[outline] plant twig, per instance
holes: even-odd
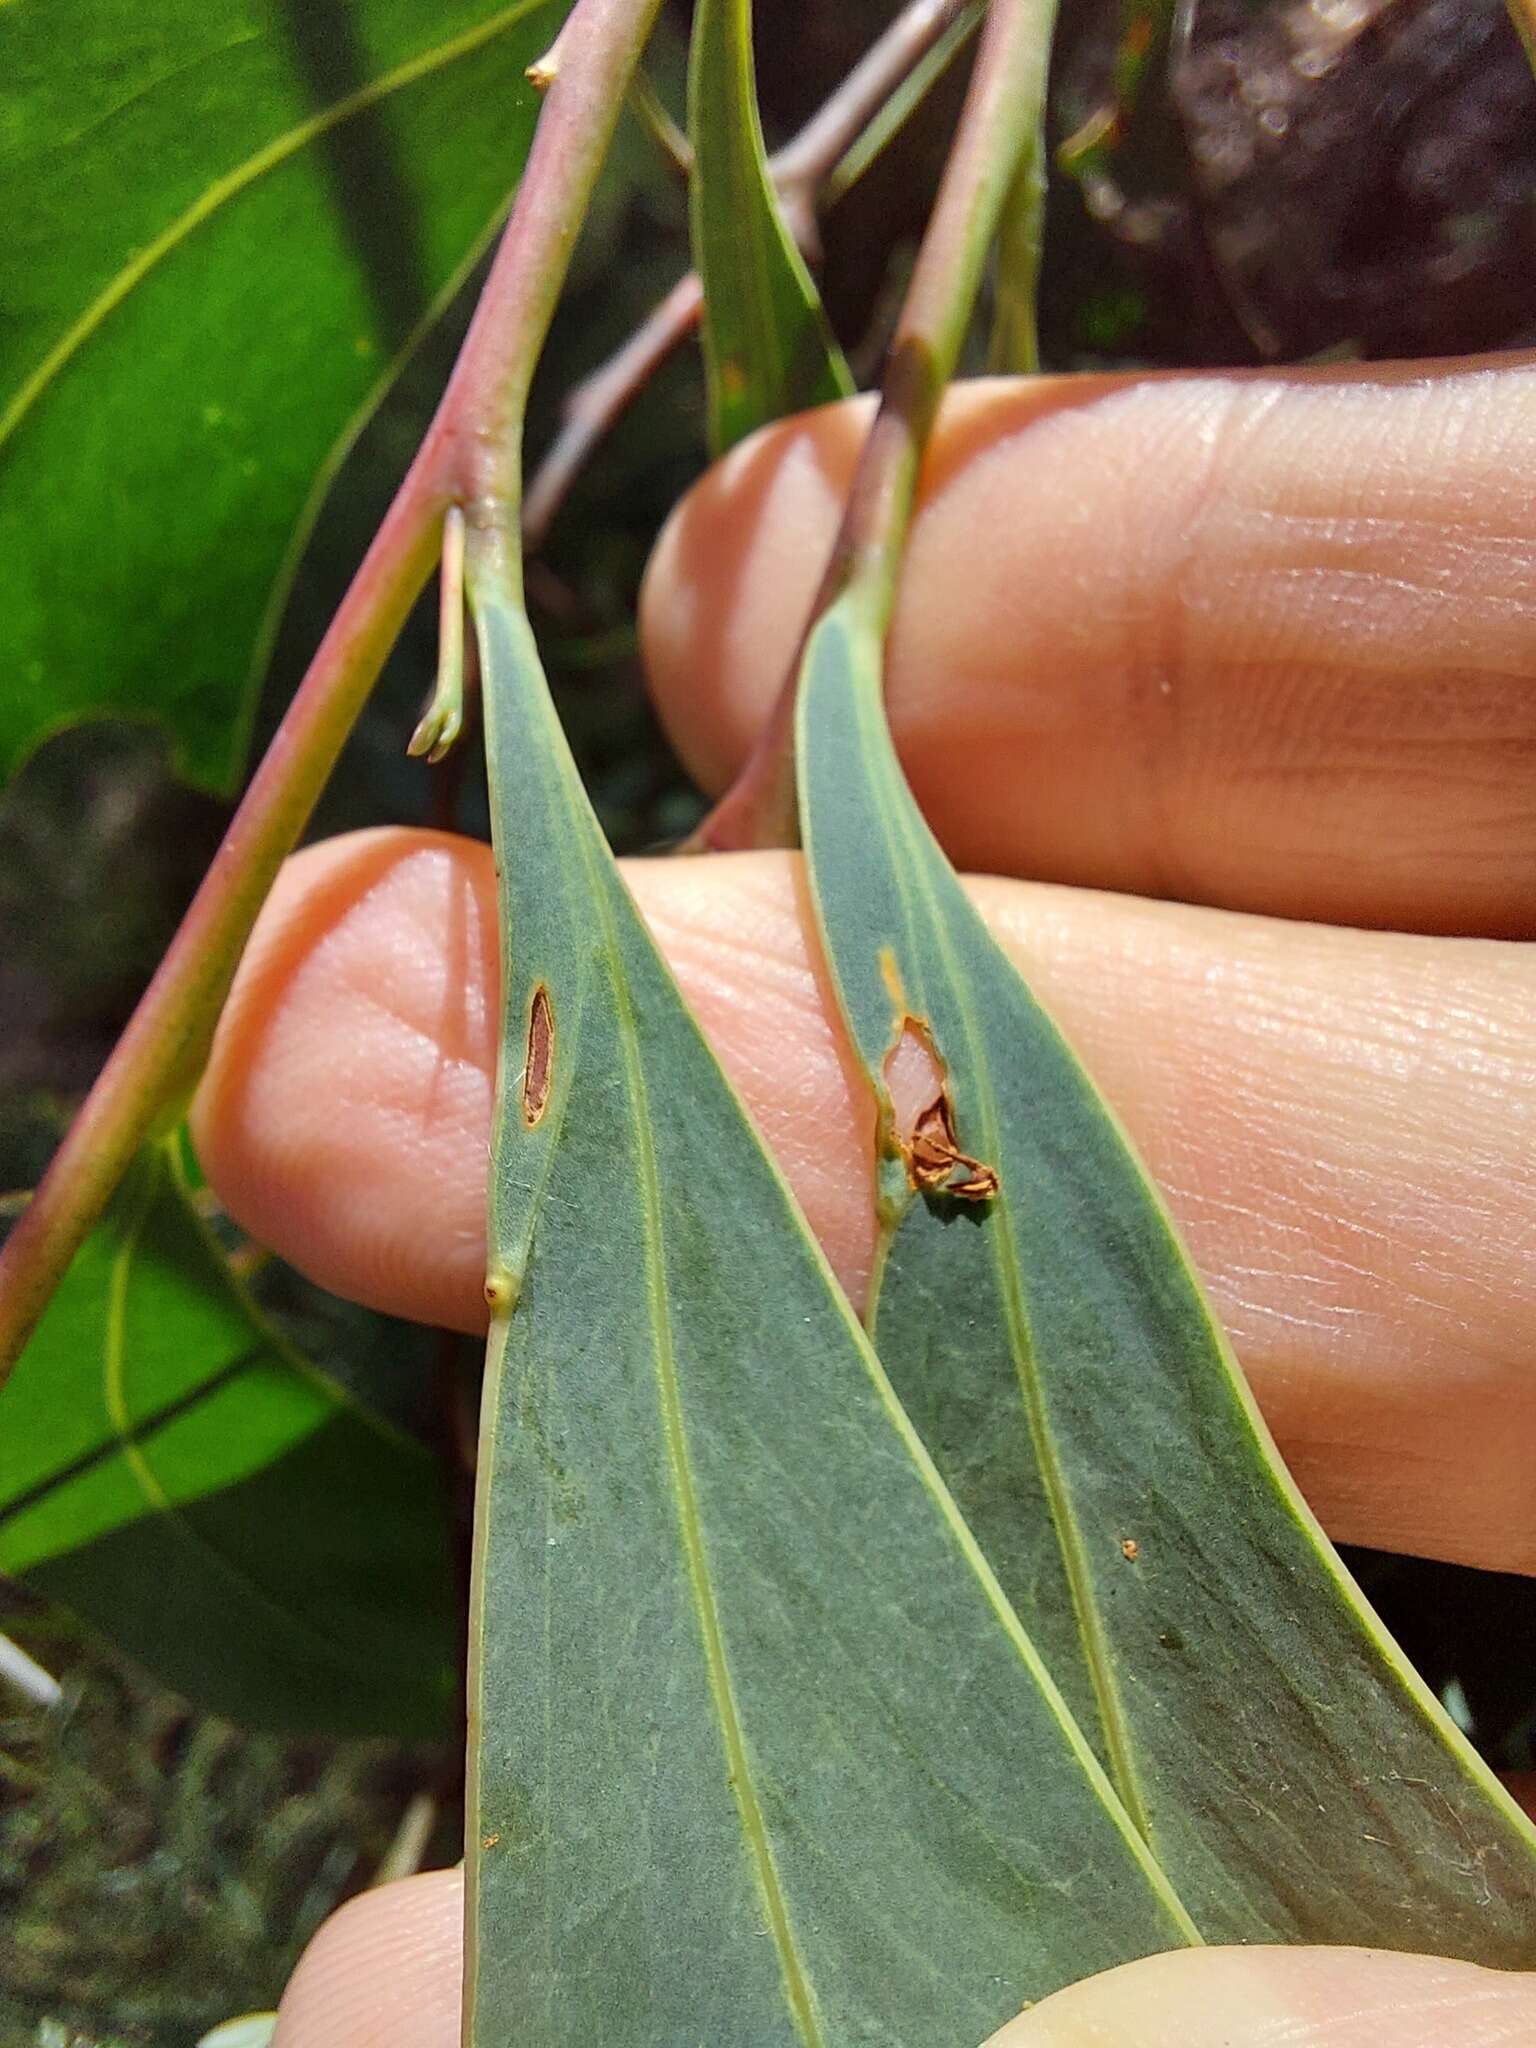
[[[217,1016],[252,925],[283,859],[296,843],[361,707],[435,562],[449,505],[461,504],[470,531],[497,532],[517,513],[522,415],[534,357],[552,312],[570,249],[630,75],[660,0],[578,0],[559,37],[558,56],[517,199],[453,373],[425,438],[237,811],[168,951],[0,1256],[0,1385],[64,1272],[145,1138],[180,1116],[205,1061]]]
[[[973,0],[955,12],[947,26],[881,106],[828,173],[820,194],[821,204],[836,203],[859,180],[900,131],[978,29],[985,12],[985,0]]]
[[[1040,368],[1037,302],[1046,205],[1048,196],[1047,145],[1043,118],[1022,156],[999,223],[994,280],[994,314],[987,361],[989,371],[999,374],[1037,374]]]
[[[524,500],[522,529],[525,546],[531,550],[540,545],[566,495],[595,448],[643,387],[699,322],[703,294],[697,274],[689,272],[672,288],[611,358],[573,388],[564,402],[561,427],[529,484]]]
[[[420,1789],[411,1796],[402,1813],[391,1841],[369,1883],[375,1888],[413,1876],[420,1871],[439,1817],[439,1801],[432,1793]]]
[[[889,99],[938,42],[966,15],[979,20],[980,9],[973,0],[912,0],[799,133],[774,156],[771,166],[781,199],[793,223],[796,203],[811,209],[821,188],[870,124],[879,120]]]
[[[928,58],[944,52],[944,60],[926,72],[925,89],[935,81],[981,18],[981,0],[912,0],[800,132],[775,155],[770,165],[791,230],[804,249],[815,246],[816,200],[822,187],[835,180],[840,194],[871,164],[879,149],[866,146],[873,129],[882,148],[901,125],[884,118],[888,100]],[[611,358],[572,389],[564,404],[561,427],[530,483],[524,500],[523,541],[530,551],[540,546],[569,490],[596,447],[668,357],[698,325],[703,295],[696,274],[690,272],[665,296]],[[861,153],[852,177],[844,170],[855,150]]]
[[[630,87],[629,100],[630,109],[653,142],[674,176],[685,186],[693,172],[693,151],[689,139],[662,100],[653,82],[644,70],[640,68],[635,74]]]
[[[64,1697],[63,1688],[51,1674],[8,1636],[0,1633],[0,1678],[21,1693],[33,1705],[50,1711],[61,1705]]]
[[[992,0],[960,123],[892,340],[877,413],[860,458],[812,620],[856,584],[882,634],[889,623],[923,453],[942,394],[958,360],[984,265],[1025,150],[1039,133],[1056,0]],[[797,670],[792,669],[757,744],[737,780],[690,842],[697,851],[796,843],[792,734]]]

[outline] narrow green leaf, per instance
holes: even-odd
[[[911,798],[890,741],[881,700],[879,634],[853,594],[827,612],[808,642],[797,718],[802,825],[825,947],[852,1036],[884,1103],[881,1191],[887,1235],[873,1327],[881,1358],[989,1558],[1098,1745],[1126,1802],[1207,1939],[1348,1941],[1529,1966],[1536,1961],[1536,1837],[1386,1637],[1288,1480],[1155,1192],[1101,1099],[972,906]],[[919,1117],[911,1071],[924,1071],[918,1025],[944,1068],[943,1110]],[[914,1195],[901,1144],[925,1132],[912,1169],[936,1186],[968,1183],[980,1193]],[[907,1109],[886,1084],[886,1057],[900,1043]]]
[[[0,701],[0,776],[8,775],[49,732],[93,714],[158,719],[171,734],[178,772],[208,788],[230,789],[243,767],[255,691],[297,553],[340,458],[436,308],[453,291],[516,181],[531,135],[537,99],[521,72],[558,29],[564,0],[303,0],[24,0],[0,7],[0,216],[6,223],[6,303],[0,333],[0,641],[7,685]]]
[[[823,204],[832,205],[847,193],[898,135],[979,28],[985,11],[985,0],[970,0],[896,89],[885,99],[880,109],[850,145],[829,174],[822,189]]]
[[[694,156],[690,214],[695,263],[705,291],[702,333],[707,377],[711,450],[718,455],[755,429],[786,414],[848,395],[854,388],[850,372],[830,329],[813,280],[785,222],[769,173],[756,98],[749,0],[697,0],[689,66],[689,127]]]
[[[983,1562],[624,890],[566,751],[523,614],[493,590],[476,594],[502,892],[505,1025],[492,1181],[488,1294],[492,1309],[471,1618],[468,2039],[480,2048],[668,2045],[971,2048],[1030,1997],[1125,1957],[1178,1945],[1192,1935]]]
[[[1035,374],[1040,368],[1037,303],[1048,179],[1043,110],[1021,160],[1000,217],[993,274],[993,318],[988,360],[988,369],[1001,374]]]
[[[68,1605],[190,1699],[253,1726],[343,1734],[435,1735],[447,1728],[455,1695],[453,1594],[443,1497],[435,1463],[426,1450],[359,1406],[283,1342],[256,1310],[188,1200],[174,1154],[157,1146],[142,1156],[105,1220],[81,1250],[0,1399],[0,1569]]]

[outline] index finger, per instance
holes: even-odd
[[[1536,366],[1509,359],[1304,372],[986,381],[956,387],[946,399],[927,464],[890,644],[889,697],[897,740],[920,800],[958,866],[1347,924],[1506,936],[1536,931],[1536,451]],[[865,400],[784,422],[739,447],[683,500],[656,547],[641,606],[645,655],[662,717],[692,772],[717,791],[737,769],[795,653],[869,416]]]

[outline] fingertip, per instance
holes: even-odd
[[[1532,2038],[1536,2025],[1536,1980],[1463,1962],[1361,1949],[1255,1947],[1182,1951],[1143,1959],[1061,1991],[1006,2026],[986,2048],[1281,2048],[1439,2048],[1502,2048]]]
[[[651,693],[669,736],[690,773],[706,790],[722,789],[739,764],[744,744],[770,706],[794,641],[809,614],[871,412],[872,400],[857,399],[777,423],[748,438],[712,467],[672,511],[651,554],[640,593],[638,624]]]
[[[281,2001],[274,2048],[458,2048],[461,2025],[463,1886],[460,1870],[425,1873],[360,1895],[327,1920],[306,1949]]]
[[[1536,828],[1527,790],[1533,745],[1530,581],[1536,538],[1524,484],[1536,447],[1536,366],[1523,359],[1296,370],[978,380],[947,392],[924,469],[889,640],[885,691],[897,744],[927,818],[959,867],[1387,929],[1528,937]],[[647,578],[641,635],[656,704],[673,742],[702,784],[718,792],[744,760],[797,653],[869,417],[867,400],[795,418],[753,437],[702,478],[673,514]]]
[[[194,1140],[208,1176],[233,1219],[325,1287],[396,1315],[471,1332],[483,1328],[485,1175],[494,1083],[499,968],[492,850],[445,834],[393,830],[355,834],[305,851],[288,864],[252,936],[193,1111]],[[644,861],[625,864],[640,906],[733,1081],[744,1095],[846,1287],[862,1294],[873,1250],[872,1172],[858,1106],[868,1093],[834,1020],[835,1002],[813,945],[803,878],[786,888],[783,855],[740,855],[706,862]]]
[[[190,1121],[199,1158],[230,1214],[251,1236],[297,1257],[312,1279],[363,1303],[450,1328],[483,1328],[484,1188],[495,1057],[497,952],[494,874],[490,848],[453,835],[392,828],[351,834],[306,849],[287,863],[255,929],[219,1027]]]

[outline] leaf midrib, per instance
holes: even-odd
[[[1150,1822],[1135,1770],[1128,1718],[1115,1683],[1081,1533],[1050,1432],[1035,1368],[1030,1324],[1013,1236],[1009,1188],[1005,1176],[994,1201],[1002,1228],[991,1233],[1005,1331],[1065,1572],[1115,1788],[1138,1833],[1151,1846]],[[923,822],[904,783],[879,693],[882,669],[875,663],[873,687],[861,693],[858,716],[886,769],[886,785],[896,798],[876,805],[893,867],[906,870],[923,905],[926,922],[961,1019],[980,1124],[980,1157],[999,1159],[999,1123],[984,1050],[965,991],[965,975],[951,945],[944,916],[928,872]]]
[[[8,442],[71,361],[152,271],[227,203],[315,141],[349,119],[484,46],[549,0],[514,0],[512,4],[458,36],[422,52],[273,139],[209,185],[194,203],[120,269],[41,360],[0,414],[0,449]]]
[[[583,796],[570,806],[571,821],[598,911],[616,1010],[629,1116],[639,1166],[647,1305],[665,1445],[677,1514],[713,1700],[722,1735],[730,1781],[779,1960],[792,2017],[806,2048],[827,2048],[796,1941],[743,1736],[705,1547],[697,1493],[689,1457],[668,1305],[659,1176],[636,1021],[606,872],[599,869],[591,839],[595,825]]]

